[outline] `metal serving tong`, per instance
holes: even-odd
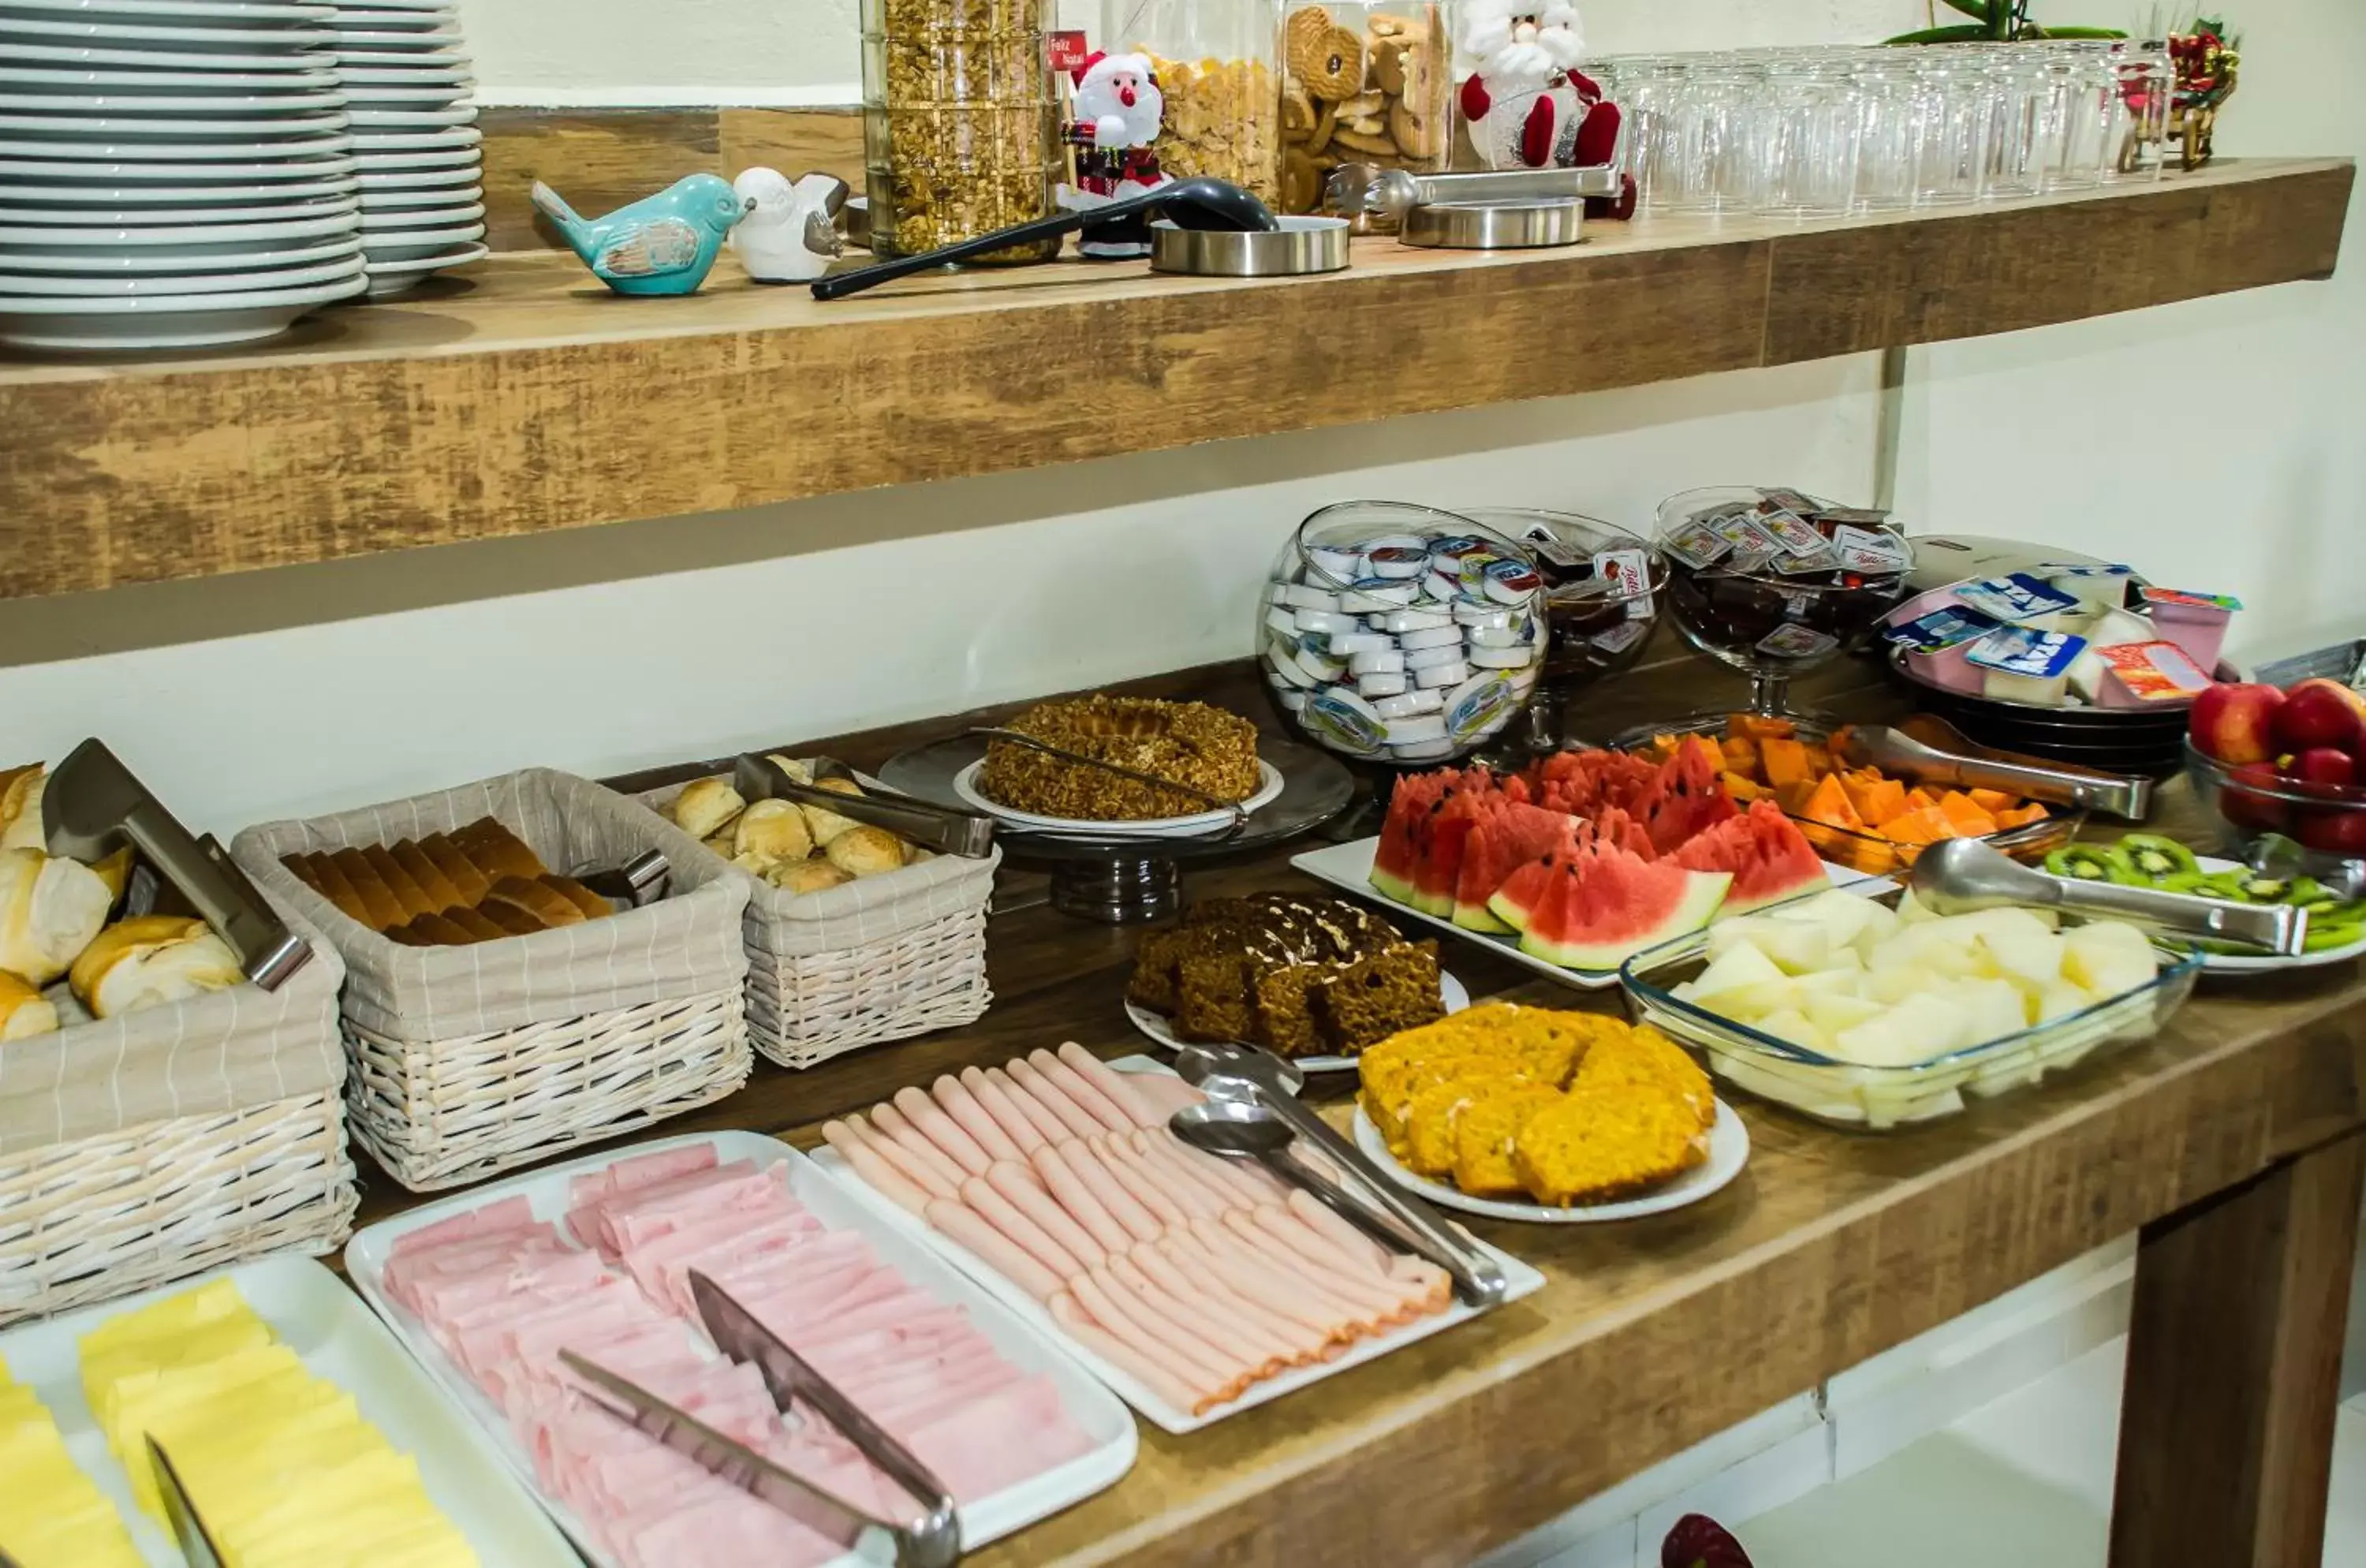
[[[1246,1044],[1193,1043],[1179,1048],[1177,1064],[1180,1075],[1208,1096],[1209,1104],[1178,1112],[1169,1122],[1177,1136],[1208,1152],[1262,1162],[1385,1246],[1420,1257],[1448,1273],[1459,1299],[1478,1307],[1502,1303],[1509,1286],[1493,1259],[1425,1203],[1401,1190],[1361,1152],[1292,1093],[1303,1075],[1274,1054]],[[1343,1188],[1291,1153],[1279,1133],[1303,1139],[1354,1179],[1354,1190]]]
[[[1362,163],[1348,163],[1332,169],[1324,187],[1324,210],[1334,215],[1364,216],[1396,223],[1415,207],[1451,204],[1530,203],[1542,200],[1618,197],[1621,192],[1621,164],[1588,167],[1424,175]]]
[[[226,1561],[197,1510],[166,1452],[152,1434],[143,1436],[173,1534],[190,1568],[222,1568]]]
[[[49,852],[90,863],[102,860],[130,842],[150,868],[187,899],[190,907],[232,948],[247,978],[265,990],[276,989],[311,959],[312,949],[280,920],[254,886],[211,837],[195,838],[101,741],[87,739],[51,772],[43,789],[42,808]],[[152,897],[152,887],[134,902],[135,908]]]
[[[1076,764],[1090,767],[1203,802],[1211,809],[1227,813],[1232,819],[1227,832],[1238,832],[1246,823],[1249,814],[1239,802],[1227,800],[1189,785],[1087,755],[1053,744],[1008,728],[983,726],[973,727],[968,733],[982,738],[1018,745]]]
[[[1873,766],[1914,777],[1917,781],[1964,788],[1995,788],[2034,799],[2094,810],[2126,820],[2140,821],[2149,814],[2154,783],[2147,778],[2056,770],[1960,753],[1933,747],[1898,729],[1876,724],[1845,728],[1833,737],[1846,761],[1855,767]]]
[[[784,1413],[799,1402],[819,1415],[921,1506],[917,1522],[898,1525],[856,1507],[630,1382],[569,1351],[560,1351],[561,1362],[600,1392],[592,1403],[830,1540],[884,1568],[949,1568],[963,1553],[954,1498],[932,1472],[706,1275],[693,1269],[687,1276],[705,1332],[726,1356],[756,1366],[777,1409]]]
[[[2033,906],[2119,919],[2174,936],[2245,944],[2287,957],[2302,953],[2307,931],[2307,912],[2293,906],[2243,904],[2119,884],[2053,875],[2023,865],[1978,840],[1960,839],[1936,842],[1922,851],[1912,866],[1910,884],[1918,901],[1940,915],[1964,914],[2002,906]]]
[[[671,870],[670,859],[660,851],[648,851],[616,867],[590,866],[575,870],[570,875],[594,893],[631,908],[641,908],[662,897],[669,883]]]
[[[880,827],[936,852],[979,860],[991,853],[995,823],[989,817],[862,785],[862,795],[844,794],[798,784],[770,757],[749,753],[735,759],[733,786],[745,800],[782,799],[813,806],[868,825]],[[861,784],[851,769],[834,759],[824,757],[810,761],[817,778],[841,778]]]

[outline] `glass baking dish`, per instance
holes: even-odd
[[[2104,1049],[2154,1036],[2191,994],[2203,960],[2189,944],[2155,940],[2163,965],[2151,982],[2081,1010],[1909,1067],[1872,1067],[1843,1062],[1771,1036],[1673,995],[1674,987],[1701,974],[1711,932],[1706,931],[1630,958],[1620,971],[1621,986],[1637,1018],[1704,1054],[1714,1076],[1762,1099],[1780,1103],[1820,1122],[1847,1129],[1885,1132],[1959,1114],[1969,1100],[1992,1099],[2067,1069]],[[1894,888],[1878,900],[1894,908],[1901,894]]]
[[[1875,832],[1865,832],[1806,818],[1786,810],[1822,860],[1870,875],[1893,875],[1910,868],[1925,845],[1898,842]],[[1980,840],[2019,861],[2034,864],[2074,840],[2087,820],[2087,812],[2075,807],[2047,803],[2047,818],[1983,837]],[[1730,714],[1711,713],[1692,716],[1668,724],[1645,726],[1621,733],[1608,743],[1617,750],[1638,750],[1649,745],[1655,737],[1697,735],[1718,739],[1725,734]],[[1801,739],[1820,746],[1829,739],[1831,728],[1810,720],[1786,716]],[[1892,773],[1910,784],[1921,782],[1905,773]]]

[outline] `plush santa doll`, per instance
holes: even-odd
[[[1610,162],[1618,140],[1619,110],[1605,101],[1599,86],[1575,70],[1584,52],[1578,12],[1567,0],[1465,0],[1459,46],[1470,72],[1459,89],[1459,107],[1477,152],[1489,167],[1503,169],[1592,166]]]
[[[1110,54],[1095,51],[1074,71],[1076,120],[1065,129],[1065,141],[1077,148],[1076,186],[1063,194],[1064,205],[1086,209],[1139,195],[1170,183],[1153,148],[1163,125],[1164,102],[1148,58],[1141,54]],[[1080,253],[1090,257],[1132,257],[1149,254],[1147,222],[1137,217],[1087,228],[1079,243]]]

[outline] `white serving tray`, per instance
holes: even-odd
[[[354,1287],[486,1438],[490,1447],[595,1568],[616,1568],[580,1518],[563,1504],[542,1493],[531,1460],[501,1410],[448,1358],[422,1322],[384,1294],[384,1267],[396,1240],[411,1230],[507,1198],[524,1195],[536,1219],[563,1223],[570,1179],[637,1155],[710,1143],[723,1164],[748,1157],[761,1167],[784,1162],[791,1194],[830,1227],[862,1232],[883,1261],[898,1269],[913,1285],[963,1308],[1001,1354],[1027,1372],[1050,1375],[1072,1420],[1094,1441],[1095,1449],[1071,1461],[958,1509],[963,1546],[970,1551],[1040,1520],[1115,1483],[1132,1467],[1137,1449],[1137,1429],[1122,1405],[1076,1365],[1067,1346],[1010,1312],[898,1228],[879,1224],[871,1207],[850,1200],[842,1183],[827,1179],[806,1155],[772,1137],[749,1132],[728,1131],[671,1137],[626,1145],[486,1186],[366,1227],[348,1243],[344,1258]],[[854,1568],[862,1560],[850,1552],[832,1568]],[[493,1556],[486,1567],[510,1568],[510,1559]]]
[[[1238,1398],[1199,1416],[1159,1398],[1129,1375],[1071,1341],[1042,1305],[977,1257],[902,1209],[862,1180],[832,1149],[817,1149],[812,1160],[881,1223],[940,1254],[1039,1333],[1053,1338],[1139,1413],[1168,1433],[1187,1434],[1476,1317],[1480,1310],[1460,1303],[1378,1340],[1364,1339],[1338,1359],[1258,1381]],[[1478,1244],[1503,1271],[1508,1286],[1505,1302],[1515,1301],[1543,1288],[1545,1278],[1531,1267],[1482,1242]],[[1119,1071],[1175,1076],[1170,1068],[1144,1055],[1118,1058],[1109,1065]]]
[[[2366,937],[2342,947],[2293,956],[2225,954],[2204,951],[2202,955],[2202,969],[2206,974],[2260,974],[2318,967],[2348,962],[2366,953]],[[2213,874],[2241,868],[2241,863],[2205,855],[2196,861],[2203,872]]]
[[[1129,999],[1124,1004],[1127,1018],[1141,1033],[1166,1051],[1179,1051],[1183,1043],[1174,1032],[1171,1019]],[[1301,1072],[1311,1073],[1352,1071],[1358,1067],[1358,1056],[1319,1055],[1290,1058]],[[1440,969],[1440,999],[1448,1016],[1466,1010],[1472,1002],[1466,987],[1452,974]]]
[[[1517,936],[1473,931],[1385,897],[1369,881],[1379,841],[1377,835],[1292,856],[1292,866],[1372,903],[1388,915],[1415,920],[1493,950],[1504,958],[1556,981],[1582,989],[1610,989],[1618,985],[1618,969],[1566,969],[1522,952]],[[1834,887],[1871,895],[1895,886],[1888,878],[1868,875],[1825,862],[1825,871]]]
[[[1355,1108],[1353,1132],[1358,1149],[1401,1186],[1434,1204],[1504,1220],[1558,1224],[1614,1222],[1669,1212],[1706,1199],[1729,1184],[1746,1165],[1752,1145],[1745,1122],[1730,1106],[1718,1098],[1705,1162],[1662,1186],[1633,1198],[1592,1205],[1562,1207],[1528,1201],[1483,1198],[1464,1193],[1449,1182],[1425,1178],[1403,1165],[1390,1149],[1384,1136],[1360,1103]]]
[[[363,1415],[396,1449],[414,1456],[430,1501],[460,1530],[487,1568],[575,1568],[578,1558],[533,1497],[497,1461],[485,1436],[456,1409],[380,1322],[324,1267],[309,1258],[282,1256],[234,1267],[0,1333],[0,1356],[17,1381],[31,1386],[56,1422],[76,1463],[115,1505],[141,1555],[154,1568],[186,1568],[186,1560],[168,1532],[141,1510],[82,1393],[78,1341],[106,1320],[227,1276],[253,1308],[314,1373],[353,1393]]]

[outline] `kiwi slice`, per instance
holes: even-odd
[[[2045,871],[2055,875],[2079,880],[2121,882],[2126,880],[2132,870],[2116,847],[2073,843],[2050,852],[2045,863]]]
[[[2351,945],[2366,935],[2366,925],[2335,923],[2319,926],[2312,917],[2310,929],[2304,941],[2304,951],[2310,953],[2331,951]]]
[[[2209,897],[2217,896],[2210,878],[2206,874],[2195,872],[2188,874],[2180,874],[2162,878],[2158,885],[2161,890]]]
[[[2169,877],[2199,874],[2200,867],[2191,849],[2175,840],[2153,834],[2131,834],[2121,840],[2117,847],[2128,864],[2146,881],[2157,884]]]

